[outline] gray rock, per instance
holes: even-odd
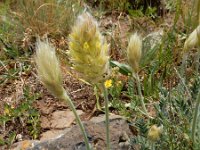
[[[83,137],[78,126],[76,125],[63,131],[63,133],[59,136],[55,138],[48,140],[42,141],[38,143],[34,143],[31,145],[33,146],[28,148],[28,150],[85,150],[85,145],[83,141]],[[110,138],[112,149],[113,150],[127,150],[132,149],[129,143],[130,139],[128,138],[133,135],[132,134],[128,124],[127,121],[122,118],[118,117],[114,117],[113,119],[111,116],[110,123]],[[106,137],[105,126],[105,122],[103,121],[98,121],[102,119],[102,116],[101,119],[94,119],[97,121],[89,121],[85,123],[84,123],[89,140],[91,145],[92,145],[93,149],[100,150],[104,150],[106,146],[105,141]]]
[[[145,51],[152,49],[153,49],[157,46],[161,44],[161,42],[164,32],[163,30],[160,30],[156,32],[153,32],[147,35],[143,40],[143,42],[144,46],[143,46],[145,49]]]

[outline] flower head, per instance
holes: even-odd
[[[195,46],[200,46],[200,24],[189,36],[186,40],[184,44],[184,51],[187,51]]]
[[[128,45],[127,52],[128,61],[130,65],[135,72],[137,72],[139,68],[139,62],[141,58],[142,52],[142,40],[140,36],[136,33],[134,33],[131,37]]]
[[[63,93],[62,78],[59,62],[56,56],[55,52],[55,48],[50,45],[48,41],[49,40],[43,41],[42,41],[39,39],[36,44],[36,55],[35,59],[37,66],[37,71],[40,79],[46,87],[50,92],[57,97],[61,97]]]
[[[72,68],[78,72],[83,79],[90,83],[94,84],[100,82],[105,79],[105,78],[109,72],[109,58],[108,51],[109,47],[108,45],[103,38],[99,31],[97,23],[93,17],[88,13],[83,13],[83,14],[79,16],[75,25],[72,30],[72,32],[69,37],[69,51],[70,61],[72,65]]]
[[[107,79],[104,83],[104,85],[106,88],[110,88],[112,85],[112,80],[110,78],[108,81]]]
[[[161,133],[162,135],[163,130],[163,126],[162,125],[159,127],[156,125],[152,125],[154,126],[151,126],[148,132],[148,136],[147,134],[148,139],[154,142],[158,140],[159,140]]]

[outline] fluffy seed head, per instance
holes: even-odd
[[[39,38],[36,44],[36,55],[35,60],[36,62],[38,75],[40,79],[48,90],[54,95],[59,98],[61,97],[63,93],[62,78],[59,62],[56,56],[55,52],[55,48],[49,44],[48,40],[42,41]]]
[[[160,137],[163,131],[163,127],[162,124],[159,128],[157,125],[152,125],[154,126],[151,126],[148,132],[148,133],[147,137],[150,141],[155,142],[160,139]]]
[[[109,47],[105,40],[103,38],[98,28],[97,22],[95,20],[89,13],[82,13],[78,18],[72,30],[72,32],[69,37],[69,53],[70,61],[72,65],[72,68],[78,72],[83,79],[92,84],[99,83],[97,82],[102,82],[107,76],[109,72],[109,58],[108,51]]]
[[[136,33],[134,33],[131,37],[128,45],[127,52],[128,61],[133,70],[136,72],[139,70],[139,63],[141,58],[142,52],[142,40],[140,36]]]
[[[195,46],[200,46],[200,24],[189,36],[186,40],[184,44],[184,51],[187,51]]]

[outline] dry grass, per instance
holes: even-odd
[[[25,29],[29,28],[33,34],[37,34],[42,36],[45,34],[57,35],[58,34],[63,34],[63,35],[68,33],[71,25],[73,24],[74,20],[75,17],[78,12],[78,9],[74,9],[74,8],[79,6],[78,5],[77,1],[73,0],[57,2],[56,0],[42,0],[38,1],[30,0],[20,0],[18,1],[14,1],[12,4],[12,9],[11,13],[16,16],[16,17],[22,24]]]

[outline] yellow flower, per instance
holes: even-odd
[[[83,46],[84,49],[87,50],[89,49],[89,45],[88,42],[85,42]]]
[[[147,134],[148,139],[152,141],[153,142],[157,142],[155,141],[159,140],[161,133],[162,135],[163,130],[163,126],[157,127],[157,125],[152,125],[154,126],[151,126],[148,132],[148,136]]]
[[[112,80],[110,78],[108,81],[107,79],[104,83],[104,85],[106,88],[110,88],[112,85]]]

